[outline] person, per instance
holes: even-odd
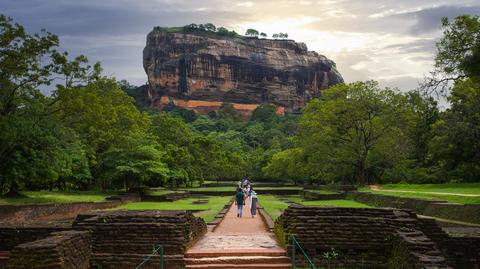
[[[245,191],[247,197],[249,198],[250,197],[251,189],[251,185],[249,185],[251,184],[247,185],[246,189],[246,193]]]
[[[242,188],[242,180],[239,180],[237,183],[237,188]]]
[[[250,211],[252,218],[254,218],[256,214],[256,211],[258,199],[256,193],[253,189],[251,189],[250,196]]]
[[[250,182],[248,178],[246,178],[243,180],[242,187],[245,188],[248,186],[246,185],[250,185]]]
[[[237,217],[242,217],[243,209],[245,202],[245,197],[243,192],[241,188],[238,188],[237,191],[235,201],[236,206],[237,204]]]

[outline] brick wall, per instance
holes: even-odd
[[[311,191],[305,191],[303,192],[304,196],[304,199],[307,200],[332,200],[345,199],[345,195],[346,196],[344,192],[340,193],[329,194],[325,194]]]
[[[12,251],[9,259],[6,268],[24,269],[37,268],[62,269],[86,269],[90,268],[90,258],[91,254],[90,243],[90,233],[86,231],[65,231],[53,233],[46,238],[18,245]]]
[[[402,209],[407,209],[415,211],[418,214],[429,216],[466,222],[480,224],[480,204],[460,204],[448,203],[445,201],[437,201],[424,199],[390,196],[364,192],[349,192],[347,196],[351,199],[370,205],[380,207],[390,207]]]
[[[429,218],[419,218],[418,220],[421,228],[424,233],[435,242],[447,259],[448,264],[454,268],[476,269],[480,268],[480,237],[458,236],[452,236],[444,232],[436,223],[435,219]]]
[[[183,259],[186,249],[194,243],[206,230],[206,224],[199,218],[193,216],[191,212],[183,211],[133,211],[116,211],[92,213],[79,215],[73,225],[75,230],[88,230],[92,232],[92,267],[111,268],[133,268],[152,252],[152,249],[160,244],[164,245],[165,263],[166,268],[184,268],[184,263]],[[157,256],[143,268],[158,268],[159,257]]]
[[[35,221],[53,220],[71,218],[75,217],[77,214],[91,210],[103,209],[116,207],[123,203],[135,201],[140,201],[140,196],[135,194],[126,193],[113,196],[108,198],[103,202],[81,202],[75,203],[53,204],[16,205],[0,205],[0,225],[6,224],[30,222]]]
[[[0,227],[0,251],[10,251],[17,245],[42,239],[48,236],[53,232],[65,231],[71,229],[71,227],[65,226],[39,225],[41,226],[25,227]]]
[[[315,262],[316,266],[336,266],[350,268],[383,268],[392,267],[392,263],[405,265],[409,268],[423,268],[428,266],[440,268],[446,268],[446,261],[434,243],[420,229],[416,216],[412,212],[403,210],[311,207],[296,205],[290,205],[278,219],[275,224],[275,230],[281,241],[286,243],[287,249],[291,254],[290,234],[294,234],[302,247]],[[338,257],[329,261],[324,255],[331,252],[339,253]],[[297,262],[302,263],[302,256],[297,254]],[[393,251],[400,248],[403,252]]]

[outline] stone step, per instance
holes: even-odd
[[[285,256],[222,256],[218,257],[214,257],[192,258],[186,258],[185,260],[186,264],[190,265],[197,264],[279,264],[290,263],[290,259]]]
[[[190,265],[186,265],[185,269],[214,269],[218,268],[225,269],[253,269],[251,268],[258,269],[289,269],[292,267],[291,263],[275,264],[255,264],[251,263],[253,264],[208,264]]]
[[[286,256],[286,251],[282,249],[250,249],[228,250],[223,250],[214,249],[210,250],[192,250],[188,251],[185,255],[186,258],[200,258],[211,257],[232,256]]]

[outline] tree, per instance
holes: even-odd
[[[61,180],[65,183],[66,179],[82,180],[91,176],[85,169],[85,154],[82,143],[78,140],[76,134],[69,129],[64,127],[61,121],[52,112],[51,107],[55,100],[45,97],[38,88],[42,86],[48,86],[58,74],[63,74],[69,83],[74,83],[72,78],[78,78],[79,69],[70,69],[68,74],[66,67],[73,67],[74,63],[66,60],[66,54],[61,54],[56,51],[59,41],[57,36],[45,31],[32,35],[28,34],[21,25],[13,23],[11,19],[0,14],[0,71],[0,148],[0,194],[6,189],[10,195],[18,195],[18,187],[36,187],[43,186],[51,188]],[[82,67],[81,63],[75,67]]]
[[[263,32],[261,32],[260,35],[262,38],[266,38],[267,36],[267,34]]]
[[[146,131],[149,125],[150,121],[147,114],[139,112],[133,104],[133,99],[126,94],[113,79],[103,78],[97,81],[92,82],[84,86],[72,88],[60,88],[54,93],[58,101],[56,104],[58,114],[62,119],[66,126],[76,131],[83,142],[87,146],[86,150],[92,173],[94,176],[101,172],[101,155],[112,147],[122,144],[132,134]]]
[[[263,172],[266,177],[273,178],[281,180],[292,179],[297,185],[297,181],[311,177],[309,176],[307,165],[304,161],[304,156],[302,148],[291,148],[274,154],[271,158],[267,165],[263,168]]]
[[[237,37],[238,35],[239,34],[234,31],[230,31],[227,29],[223,27],[219,27],[218,29],[217,27],[217,35],[231,37]]]
[[[272,38],[277,39],[279,38],[279,34],[276,33],[272,35]]]
[[[43,115],[45,112],[40,105],[31,106],[22,108],[14,115],[0,118],[0,162],[0,194],[7,190],[9,195],[14,196],[18,195],[19,188],[33,188],[38,189],[47,188],[52,189],[59,181],[63,182],[58,187],[65,188],[67,183],[76,186],[81,186],[81,182],[90,178],[90,174],[88,170],[86,155],[83,149],[83,145],[72,131],[63,127],[62,123],[53,115]],[[39,102],[45,103],[40,96]]]
[[[196,151],[200,146],[201,142],[182,119],[165,112],[161,112],[153,116],[150,131],[156,140],[166,152],[164,159],[169,168],[169,172],[167,181],[173,186],[177,186],[183,183],[188,184],[195,180],[202,181],[204,169],[200,166],[207,164],[199,159],[203,158],[202,154],[209,154],[205,152],[201,153]],[[204,148],[208,148],[206,145]]]
[[[278,114],[276,112],[276,106],[272,104],[263,104],[259,106],[252,112],[250,119],[250,122],[260,122],[264,124],[269,128],[273,127],[280,122],[280,118]]]
[[[206,31],[215,32],[216,30],[216,26],[214,24],[210,23],[206,23],[204,26],[204,27]]]
[[[451,104],[451,108],[447,110],[433,126],[435,136],[432,139],[430,145],[434,160],[436,160],[445,172],[446,179],[460,181],[477,181],[480,177],[480,139],[479,141],[480,126],[479,122],[480,116],[480,84],[472,80],[456,81],[448,99]]]
[[[0,41],[1,45],[0,52],[0,84],[1,88],[0,95],[0,117],[4,117],[16,111],[31,102],[36,102],[35,97],[39,95],[38,87],[50,84],[51,79],[51,75],[55,67],[52,58],[56,53],[55,48],[59,43],[58,37],[44,30],[40,34],[30,35],[25,31],[24,27],[18,24],[14,24],[10,18],[0,15]]]
[[[170,171],[167,166],[163,161],[165,152],[161,151],[160,147],[157,143],[153,142],[151,137],[147,137],[143,135],[126,138],[124,143],[112,147],[105,152],[102,157],[103,161],[103,177],[107,177],[114,182],[117,187],[122,184],[125,189],[132,187],[138,186],[142,183],[152,186],[158,186],[162,185],[167,181],[167,177]]]
[[[217,29],[217,33],[221,35],[226,35],[230,32],[229,31],[227,28],[223,27],[220,27],[218,28]]]
[[[212,132],[217,131],[217,127],[216,122],[209,117],[204,115],[200,115],[192,124],[191,122],[191,127],[196,131],[205,135]]]
[[[313,173],[326,179],[334,180],[353,181],[360,185],[375,182],[389,169],[409,156],[410,142],[407,135],[404,131],[410,129],[412,113],[408,108],[405,97],[388,89],[379,89],[377,82],[369,81],[335,86],[330,88],[321,99],[316,99],[310,102],[305,108],[301,124],[299,142],[305,153]]]
[[[184,31],[191,32],[196,30],[200,28],[199,27],[197,24],[192,23],[184,26],[183,27]]]
[[[429,144],[434,135],[433,130],[433,124],[440,119],[440,113],[436,102],[433,97],[421,95],[418,91],[407,92],[408,104],[416,115],[415,124],[411,132],[411,137],[413,144],[412,158],[413,158],[418,166],[426,166],[431,165],[429,148]]]
[[[422,86],[427,89],[431,89],[435,90],[438,88],[445,92],[452,82],[464,79],[468,77],[477,80],[480,78],[480,68],[478,64],[480,61],[480,16],[463,15],[455,18],[453,21],[449,21],[447,17],[442,19],[443,36],[437,44],[437,54],[435,58],[435,66],[434,70]]]
[[[258,37],[259,33],[257,30],[253,29],[250,28],[249,30],[248,28],[245,34],[247,36]]]

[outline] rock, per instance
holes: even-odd
[[[292,40],[276,40],[242,37],[229,37],[207,34],[169,32],[156,27],[147,37],[147,43],[143,53],[143,64],[148,78],[149,86],[146,92],[151,107],[162,109],[175,106],[193,110],[200,113],[206,113],[216,110],[225,102],[232,103],[235,108],[246,116],[260,104],[265,103],[276,104],[279,115],[285,112],[297,112],[311,99],[319,96],[320,92],[333,85],[344,82],[337,69],[334,62],[313,51],[308,51],[306,45]]]

